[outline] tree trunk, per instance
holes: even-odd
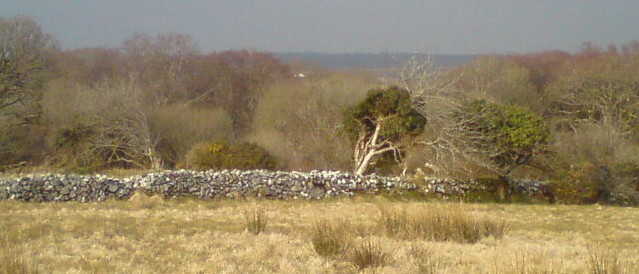
[[[506,175],[499,175],[498,178],[497,191],[498,197],[500,201],[510,202],[510,193],[509,180]]]
[[[156,150],[152,148],[148,148],[147,152],[149,153],[147,154],[151,165],[151,169],[154,170],[161,170],[163,167],[163,162],[161,158],[155,151]]]
[[[369,151],[364,157],[360,163],[359,162],[357,168],[356,166],[355,174],[358,175],[364,175],[364,174],[366,171],[371,160],[375,154],[375,151]]]

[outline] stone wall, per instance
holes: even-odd
[[[425,177],[421,185],[420,190],[427,194],[439,197],[447,198],[452,197],[461,197],[476,192],[487,192],[494,191],[491,186],[473,179],[465,180],[458,180],[447,178],[429,177]],[[527,197],[543,198],[547,199],[551,202],[555,202],[554,190],[548,181],[543,181],[524,178],[522,179],[513,179],[509,181],[509,189],[506,190],[510,193]]]
[[[278,199],[316,199],[343,196],[352,196],[358,193],[374,193],[384,190],[391,192],[418,189],[415,185],[394,177],[383,177],[375,175],[360,176],[336,171],[315,171],[307,173],[257,170],[251,171],[225,170],[219,171],[165,171],[121,179],[112,178],[101,175],[90,176],[49,174],[24,176],[19,178],[0,178],[0,200],[12,199],[25,201],[52,202],[76,201],[81,202],[102,201],[110,199],[127,199],[137,191],[173,198],[189,196],[205,199],[211,199],[223,197],[228,198],[247,196],[254,196]]]

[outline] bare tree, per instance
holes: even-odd
[[[420,63],[413,60],[402,70],[400,78],[409,91],[418,110],[427,120],[428,133],[422,135],[417,144],[423,145],[426,150],[435,156],[436,163],[426,163],[435,172],[443,173],[457,170],[470,171],[474,168],[490,171],[500,177],[499,192],[501,198],[507,198],[506,190],[508,186],[510,173],[515,167],[529,163],[533,156],[543,151],[539,149],[548,142],[549,131],[542,119],[520,107],[496,104],[483,100],[474,100],[469,103],[455,86],[453,80],[442,81],[441,72],[435,69],[429,59]]]
[[[8,114],[8,108],[20,105],[24,105],[38,100],[41,90],[42,78],[40,73],[47,63],[50,52],[56,49],[57,45],[54,39],[48,35],[42,32],[39,25],[30,18],[19,16],[7,20],[0,17],[0,110],[4,114]]]
[[[569,128],[574,131],[578,128],[580,123],[591,122],[615,126],[623,135],[627,136],[636,131],[639,126],[639,81],[622,79],[609,79],[589,77],[585,77],[577,75],[573,75],[556,93],[552,110],[557,117],[560,117]]]
[[[409,92],[414,106],[427,120],[425,132],[415,141],[415,145],[421,145],[427,155],[434,156],[431,161],[423,163],[426,168],[430,169],[437,175],[450,175],[452,171],[460,169],[469,172],[476,166],[490,166],[480,152],[473,148],[468,141],[482,141],[480,140],[469,140],[469,138],[481,138],[468,133],[464,127],[460,126],[464,121],[454,121],[453,116],[454,112],[460,108],[466,100],[464,93],[457,86],[458,77],[447,75],[445,71],[438,68],[430,57],[422,57],[416,54],[401,68],[399,76],[400,85]],[[405,165],[404,174],[408,171]]]
[[[41,109],[40,104],[47,68],[52,61],[53,52],[57,50],[57,44],[52,37],[42,32],[40,27],[31,17],[17,16],[9,19],[0,18],[0,162],[5,162],[21,161],[38,157],[42,150],[32,149],[33,145],[29,142],[43,143],[34,139],[39,136],[32,133],[39,130],[39,123],[41,116]]]
[[[158,169],[162,168],[162,161],[157,152],[157,146],[162,137],[152,130],[148,113],[149,107],[143,103],[143,98],[140,87],[136,81],[130,78],[128,79],[118,79],[101,82],[90,88],[83,89],[81,94],[84,104],[70,111],[75,111],[78,120],[74,123],[87,128],[86,133],[82,136],[88,144],[84,150],[80,152],[82,158],[89,162],[97,161],[100,165]]]
[[[189,36],[185,35],[171,33],[173,34],[160,34],[156,36],[149,36],[145,34],[135,34],[125,41],[123,48],[124,53],[127,58],[127,69],[122,76],[129,77],[134,77],[145,92],[145,99],[157,106],[163,106],[172,102],[188,100],[189,92],[186,87],[188,79],[188,71],[195,61],[198,54],[198,50],[195,44]]]
[[[399,78],[402,87],[408,90],[410,94],[415,107],[427,120],[425,132],[416,140],[415,144],[422,146],[427,155],[433,156],[432,160],[424,163],[425,167],[430,169],[437,175],[450,175],[456,171],[466,174],[474,173],[479,169],[485,169],[499,173],[497,168],[489,159],[487,152],[474,145],[487,142],[486,138],[464,125],[473,125],[472,117],[455,117],[455,113],[471,99],[458,85],[459,75],[449,75],[445,70],[438,68],[430,57],[422,57],[415,55],[401,68]],[[475,77],[474,84],[474,96],[481,95],[483,91],[483,79]]]

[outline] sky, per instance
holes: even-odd
[[[57,38],[65,49],[88,47],[118,47],[133,33],[180,33],[190,35],[202,51],[211,52],[232,49],[251,49],[275,52],[377,53],[415,52],[441,54],[521,53],[551,50],[577,51],[583,42],[591,41],[606,48],[610,43],[621,44],[633,40],[639,40],[639,0],[385,0],[174,0],[0,0],[0,15],[5,18],[20,14],[30,16],[40,23],[43,29]]]

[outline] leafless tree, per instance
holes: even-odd
[[[52,37],[44,33],[39,26],[33,19],[23,16],[17,16],[7,19],[0,17],[0,162],[6,161],[10,162],[27,157],[32,158],[38,153],[25,148],[31,146],[28,141],[36,137],[32,132],[39,130],[39,123],[41,115],[40,101],[48,65],[53,62],[53,54],[57,49],[57,43]]]
[[[91,100],[86,104],[93,104],[85,114],[91,118],[95,131],[90,147],[86,152],[102,159],[108,164],[125,164],[133,167],[157,169],[162,168],[162,161],[156,151],[157,145],[162,137],[152,131],[148,114],[148,106],[143,104],[141,91],[139,86],[133,79],[120,79],[118,80],[106,81],[89,90]]]
[[[134,77],[145,92],[145,99],[157,106],[163,106],[173,102],[188,100],[189,92],[186,87],[187,73],[198,55],[198,50],[195,44],[189,36],[180,34],[160,34],[156,36],[149,36],[145,34],[135,34],[125,41],[123,48],[124,53],[127,59],[127,68],[124,72],[125,77]]]
[[[557,117],[561,117],[569,128],[574,131],[578,128],[580,123],[587,122],[592,122],[616,126],[622,135],[627,136],[633,132],[636,132],[639,125],[639,82],[631,80],[613,79],[605,79],[589,78],[575,75],[560,90],[564,92],[556,92],[556,96],[552,110]]]
[[[455,170],[467,174],[471,173],[481,168],[497,171],[496,166],[487,159],[489,155],[474,144],[483,142],[485,137],[464,125],[472,124],[472,121],[454,119],[454,114],[467,100],[466,96],[457,84],[459,76],[447,75],[446,71],[437,67],[430,57],[422,57],[415,55],[400,70],[399,79],[401,86],[408,90],[411,96],[414,106],[427,120],[425,132],[415,141],[415,145],[423,147],[424,154],[433,157],[428,161],[423,163],[424,167],[432,170],[435,176],[450,176]],[[404,166],[404,175],[407,171],[408,166]]]
[[[39,73],[44,67],[49,59],[51,51],[56,49],[57,45],[54,39],[42,31],[37,23],[28,17],[19,16],[7,20],[0,17],[0,110],[3,114],[7,114],[8,108],[37,101],[40,92],[41,78]]]

